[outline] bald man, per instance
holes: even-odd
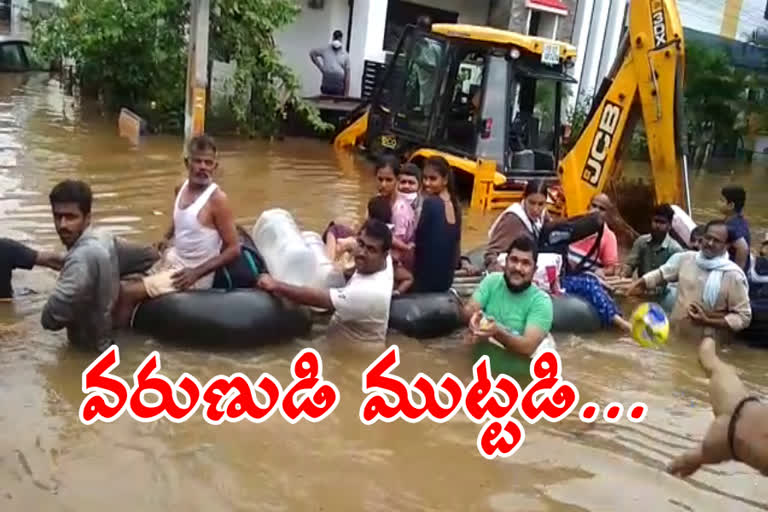
[[[615,208],[610,198],[605,194],[600,193],[593,198],[590,205],[590,212],[599,214],[604,222],[604,229],[599,247],[595,248],[597,241],[597,234],[586,238],[570,245],[568,256],[570,270],[587,271],[593,272],[603,277],[615,276],[619,268],[618,247],[617,237],[607,224],[608,217],[614,213]]]
[[[595,309],[604,328],[615,327],[627,335],[631,330],[631,325],[623,317],[621,312],[613,299],[605,289],[602,282],[604,278],[616,275],[619,267],[617,238],[606,222],[608,217],[614,213],[614,206],[606,194],[598,194],[591,201],[590,212],[599,214],[603,221],[603,235],[596,234],[570,245],[568,251],[568,260],[569,272],[562,280],[562,284],[568,294],[577,296],[590,303]]]

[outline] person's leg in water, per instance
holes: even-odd
[[[136,307],[142,302],[148,299],[148,294],[142,280],[137,281],[121,282],[119,295],[113,313],[113,321],[116,328],[125,328],[130,327],[131,318]]]
[[[407,293],[413,285],[414,279],[412,273],[400,262],[393,262],[394,266],[394,295],[403,295]]]
[[[156,297],[168,293],[173,293],[176,289],[173,283],[173,277],[175,273],[184,269],[175,252],[174,248],[169,248],[162,257],[148,272],[147,276],[137,281],[121,281],[119,296],[113,311],[113,322],[116,328],[125,328],[130,327],[131,319],[134,311],[138,305],[152,297]]]
[[[566,289],[566,293],[580,297],[590,303],[596,310],[603,326],[613,325],[618,328],[626,334],[631,333],[632,328],[630,323],[623,318],[614,301],[602,286],[597,278],[589,275],[573,275],[567,276],[563,279],[563,285]]]

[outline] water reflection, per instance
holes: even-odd
[[[217,375],[243,371],[253,379],[267,371],[287,385],[291,360],[303,347],[314,346],[323,357],[325,377],[338,385],[342,400],[334,414],[320,424],[287,425],[279,416],[261,424],[240,423],[211,427],[198,414],[185,424],[133,422],[127,415],[116,422],[85,427],[76,419],[82,395],[80,374],[93,358],[68,347],[62,335],[41,331],[38,313],[56,277],[52,271],[17,272],[18,287],[37,291],[0,307],[0,510],[166,510],[187,507],[193,510],[415,510],[638,511],[657,510],[734,511],[767,509],[768,489],[752,471],[733,463],[702,471],[686,482],[665,475],[661,468],[675,455],[693,445],[711,419],[702,372],[697,368],[693,341],[673,338],[665,349],[656,352],[617,342],[610,333],[595,337],[559,336],[565,376],[579,387],[582,399],[600,403],[645,401],[651,409],[644,424],[585,425],[571,419],[555,426],[544,421],[526,427],[526,444],[509,460],[486,461],[476,451],[477,426],[460,414],[447,424],[361,424],[357,412],[362,401],[361,372],[381,353],[378,349],[326,340],[320,327],[311,338],[280,346],[240,352],[204,352],[164,346],[139,335],[121,339],[121,366],[115,373],[130,381],[131,373],[152,350],[161,350],[162,372],[174,380],[186,370],[203,382]],[[57,181],[70,176],[90,181],[96,194],[95,223],[134,240],[155,241],[168,226],[174,187],[183,178],[180,141],[173,137],[152,137],[136,148],[118,137],[115,123],[81,111],[48,75],[0,75],[0,235],[16,237],[40,248],[60,248],[50,220],[46,194]],[[268,142],[222,139],[219,182],[234,203],[239,221],[250,227],[264,208],[290,208],[305,229],[321,230],[331,218],[359,219],[375,185],[371,172],[359,157],[334,154],[325,142],[302,140]],[[402,352],[398,375],[409,381],[421,370],[436,381],[449,370],[467,382],[471,375],[469,352],[457,336],[427,345],[393,335]],[[760,186],[766,170],[754,166],[734,173],[700,172],[692,178],[697,215],[710,215],[721,184],[739,180],[749,190],[748,214],[754,225],[768,225],[768,190]],[[768,391],[763,352],[732,346],[723,357],[740,368],[748,386],[759,394]],[[468,212],[463,240],[465,250],[483,242],[493,216]]]

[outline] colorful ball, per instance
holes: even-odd
[[[668,338],[670,328],[669,321],[665,312],[660,305],[653,303],[644,303],[637,307],[631,317],[632,335],[635,341],[644,348],[653,348],[665,344]]]

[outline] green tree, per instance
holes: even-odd
[[[68,0],[66,4],[45,18],[32,19],[33,41],[42,56],[48,59],[66,58],[74,62],[74,79],[83,95],[99,97],[111,112],[127,106],[149,120],[150,124],[160,131],[179,130],[183,126],[186,74],[186,34],[189,17],[189,2],[176,0]],[[295,109],[319,129],[325,128],[317,111],[301,101],[298,79],[282,62],[272,36],[275,31],[294,20],[299,10],[293,0],[213,0],[212,5],[210,35],[211,58],[235,62],[234,95],[229,99],[230,107],[241,130],[249,134],[259,133],[267,135],[274,133],[287,108]]]
[[[695,150],[693,162],[696,167],[704,165],[716,141],[732,141],[737,135],[736,130],[746,88],[746,77],[735,70],[725,53],[694,44],[688,44],[686,52],[686,77],[685,96],[689,138]]]

